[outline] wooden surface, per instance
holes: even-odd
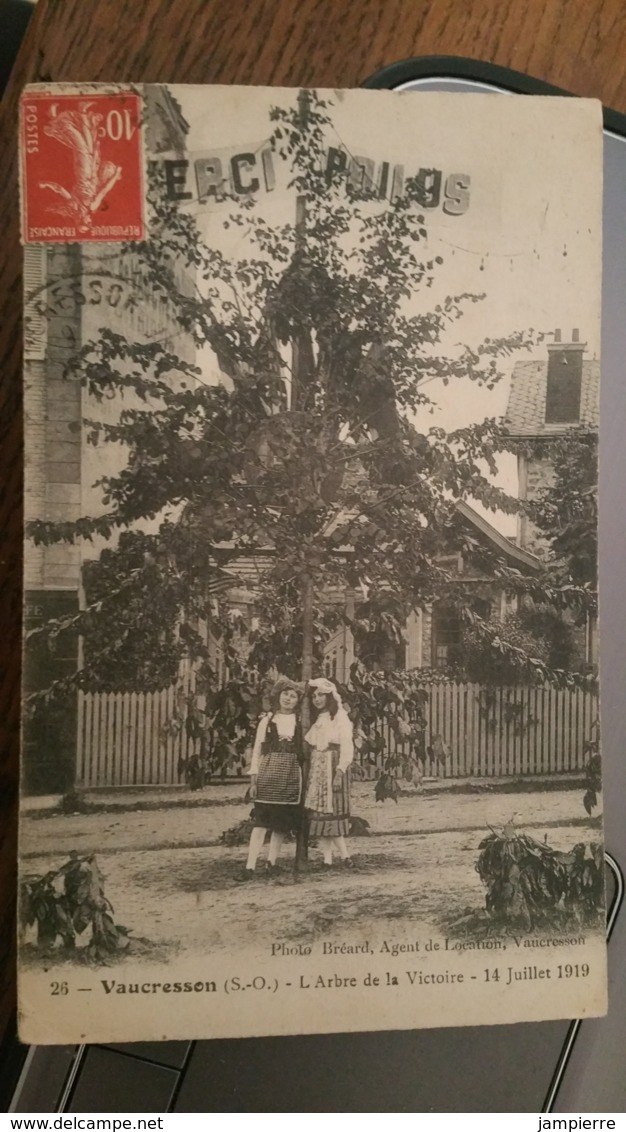
[[[615,109],[626,111],[626,6],[622,0],[246,0],[144,0],[134,5],[125,0],[39,0],[1,109],[0,214],[0,336],[0,586],[0,833],[2,853],[0,868],[0,969],[1,973],[0,1036],[12,1011],[14,992],[12,951],[15,859],[15,814],[19,715],[21,522],[20,250],[17,225],[16,120],[18,92],[26,82],[95,80],[331,86],[355,86],[384,65],[415,55],[456,55],[486,60],[519,70],[581,95],[597,97]]]

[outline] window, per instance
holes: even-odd
[[[370,639],[361,641],[358,651],[358,658],[367,670],[372,672],[381,671],[406,671],[406,644],[379,638],[373,635]]]
[[[545,419],[546,423],[578,423],[580,419],[582,373],[582,349],[549,349]]]
[[[443,669],[454,663],[458,658],[462,642],[462,629],[460,619],[455,611],[444,605],[438,605],[433,608],[432,619],[432,664],[434,668]]]

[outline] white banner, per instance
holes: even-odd
[[[271,193],[277,188],[277,174],[283,163],[266,140],[248,145],[188,153],[184,156],[155,155],[154,160],[163,164],[168,199],[190,207],[237,197],[245,197],[258,193]],[[470,207],[471,178],[468,173],[421,167],[415,162],[403,164],[352,153],[342,146],[329,146],[324,153],[324,172],[329,182],[338,179],[344,181],[352,194],[393,201],[402,195],[408,179],[415,179],[420,189],[420,207],[426,210],[437,210],[449,217],[461,217]]]

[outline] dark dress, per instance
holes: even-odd
[[[303,748],[301,725],[297,721],[293,738],[280,738],[274,719],[270,718],[261,750],[257,775],[257,796],[250,816],[254,825],[284,834],[297,831],[301,823],[302,772],[301,768]]]

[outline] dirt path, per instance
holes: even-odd
[[[163,808],[154,810],[65,815],[56,813],[28,814],[22,817],[22,851],[25,858],[47,854],[57,856],[71,851],[86,852],[97,848],[100,853],[113,853],[136,849],[150,850],[211,845],[218,841],[223,832],[248,816],[250,805],[243,802],[244,788],[240,787],[228,794],[206,791],[208,805],[189,808],[169,806],[164,798]],[[397,802],[375,803],[372,783],[360,783],[353,787],[352,811],[367,820],[372,834],[403,834],[455,830],[489,831],[489,826],[501,826],[512,818],[519,827],[537,831],[548,825],[588,824],[580,792],[570,790],[509,794],[452,794],[448,792],[404,795]]]
[[[357,788],[354,810],[371,822],[370,837],[353,839],[351,846],[358,869],[351,873],[337,866],[331,873],[323,872],[318,851],[312,849],[307,873],[296,885],[293,881],[293,844],[287,847],[277,879],[267,880],[262,872],[252,881],[238,885],[235,878],[245,859],[245,847],[227,848],[215,843],[221,832],[246,815],[249,807],[238,804],[189,810],[173,809],[140,814],[103,814],[24,819],[23,846],[29,855],[28,871],[41,872],[62,861],[70,850],[97,853],[117,921],[173,954],[180,949],[189,954],[239,947],[245,933],[246,944],[269,948],[272,943],[310,942],[321,938],[362,939],[392,929],[395,939],[421,933],[443,923],[450,913],[484,906],[484,890],[474,868],[479,844],[490,826],[502,826],[516,812],[516,824],[558,849],[567,850],[580,841],[595,840],[598,831],[586,820],[578,793],[569,791],[542,794],[445,797],[445,808],[439,798],[412,797],[377,807],[363,789]]]

